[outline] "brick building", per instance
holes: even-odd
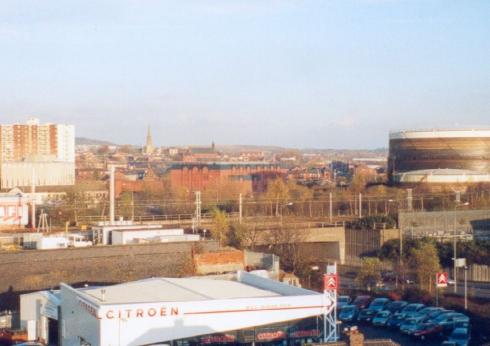
[[[197,162],[187,163],[183,162],[174,164],[169,168],[168,172],[171,188],[182,188],[191,191],[204,191],[208,189],[215,189],[219,190],[228,187],[232,184],[239,189],[241,193],[261,192],[266,188],[267,180],[286,175],[287,170],[277,164],[261,162],[219,162],[207,163]]]

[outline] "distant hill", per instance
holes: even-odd
[[[107,141],[92,139],[81,137],[76,137],[75,140],[75,145],[105,145],[112,146],[117,144],[115,144]]]

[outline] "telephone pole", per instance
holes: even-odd
[[[242,224],[243,212],[243,202],[242,195],[240,192],[239,197],[239,224]]]
[[[201,223],[201,192],[199,191],[195,191],[195,217],[197,226],[199,227]]]
[[[115,224],[115,168],[112,164],[110,170],[110,224],[113,225]]]

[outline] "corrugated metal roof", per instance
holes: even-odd
[[[192,278],[152,278],[133,282],[91,289],[84,289],[84,293],[99,300],[101,304],[121,304],[163,302],[198,301],[220,299],[255,298],[260,297],[268,297],[281,296],[278,293],[261,289],[235,281]],[[102,303],[102,289],[105,289],[105,299]]]

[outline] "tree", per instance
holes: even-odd
[[[287,187],[289,191],[289,195],[291,199],[297,202],[302,210],[301,211],[303,215],[306,215],[305,211],[305,207],[308,202],[308,215],[312,218],[312,206],[311,201],[313,198],[313,190],[305,186],[297,184],[293,181],[288,181]]]
[[[288,187],[284,182],[283,178],[277,178],[268,184],[267,189],[266,196],[271,202],[275,203],[275,216],[280,216],[280,207],[288,201],[289,197],[289,191]]]
[[[359,172],[357,172],[353,175],[350,187],[353,192],[358,193],[364,191],[365,187],[366,187],[367,179],[365,175]]]
[[[313,257],[301,249],[301,243],[304,243],[305,239],[305,234],[304,230],[291,226],[281,226],[278,228],[272,229],[268,231],[265,231],[264,236],[265,243],[270,245],[272,252],[280,257],[282,269],[283,267],[285,271],[293,272],[300,277],[305,277],[305,271],[314,259]]]
[[[385,228],[389,229],[396,228],[396,222],[391,216],[377,215],[373,215],[371,216],[367,216],[360,219],[355,220],[350,223],[351,227],[357,229],[375,229],[377,224],[384,224]]]
[[[244,247],[246,238],[246,234],[248,233],[248,227],[244,224],[240,224],[235,222],[230,225],[227,236],[227,244],[238,249],[242,249]]]
[[[226,213],[217,208],[213,209],[213,216],[212,225],[210,230],[213,238],[219,241],[220,245],[225,245],[227,236],[228,228],[229,225]]]
[[[366,287],[369,291],[373,285],[374,287],[381,279],[381,263],[379,259],[374,257],[366,257],[362,259],[362,264],[360,269],[357,275],[356,279],[358,283],[361,287]]]
[[[133,193],[127,191],[122,193],[120,197],[118,202],[119,210],[118,210],[120,217],[121,215],[125,220],[132,219],[134,212],[134,208]]]
[[[102,145],[97,148],[96,153],[97,155],[104,156],[108,154],[110,150],[108,145]]]
[[[436,273],[440,271],[440,263],[439,258],[436,247],[432,242],[423,242],[417,247],[411,250],[410,257],[410,263],[416,274],[417,278],[419,284],[422,289],[426,289],[430,292],[432,288],[433,284],[433,280],[436,274]]]

